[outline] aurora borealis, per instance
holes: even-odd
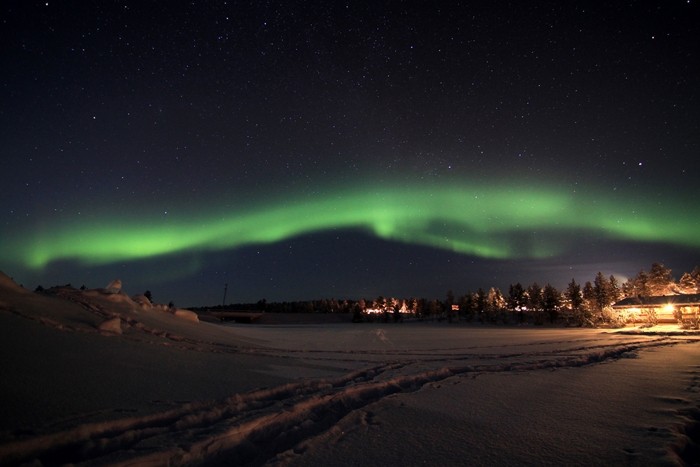
[[[561,286],[573,277],[583,282],[598,270],[624,278],[659,260],[680,273],[700,263],[700,211],[696,198],[700,143],[700,103],[696,94],[698,7],[692,2],[581,6],[553,2],[513,6],[485,2],[440,4],[363,2],[332,5],[241,2],[151,4],[123,2],[66,7],[49,1],[2,6],[4,43],[3,76],[0,268],[28,286],[68,282],[100,287],[115,277],[184,305],[216,304],[224,283],[230,283],[234,301],[389,295],[429,295],[536,280]]]
[[[311,200],[280,200],[245,211],[216,213],[208,217],[198,216],[174,220],[139,223],[137,219],[104,219],[63,229],[50,229],[48,235],[23,241],[4,252],[4,256],[34,268],[41,268],[56,260],[75,260],[87,264],[101,264],[124,260],[139,259],[191,250],[218,250],[284,241],[299,235],[336,229],[362,229],[383,239],[423,245],[478,257],[502,259],[547,257],[561,253],[566,241],[533,237],[530,244],[524,245],[516,239],[537,229],[556,233],[584,229],[604,237],[642,241],[658,241],[689,247],[700,247],[695,219],[684,219],[684,211],[663,210],[659,213],[644,207],[618,206],[618,202],[606,200],[593,210],[584,207],[592,202],[587,199],[576,201],[574,196],[553,190],[512,187],[508,189],[488,187],[449,185],[420,190],[407,188],[381,189],[362,188],[359,192],[349,191],[323,194]]]

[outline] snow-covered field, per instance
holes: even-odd
[[[700,335],[624,334],[602,329],[516,328],[438,324],[344,324],[291,326],[221,325],[192,321],[189,316],[136,306],[127,296],[87,293],[63,299],[23,291],[4,276],[0,278],[0,465],[31,463],[173,465],[202,463],[232,465],[668,465],[697,464],[700,427]]]

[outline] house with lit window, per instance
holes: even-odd
[[[676,295],[654,296],[639,296],[626,298],[612,305],[612,308],[620,314],[631,318],[636,321],[644,321],[651,311],[655,314],[659,323],[677,323],[679,316],[689,316],[700,313],[700,294],[680,294]]]

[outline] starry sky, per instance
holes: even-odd
[[[537,281],[563,288],[573,277],[582,284],[599,271],[625,279],[659,261],[679,275],[700,263],[700,209],[697,195],[700,164],[700,7],[695,0],[608,2],[524,1],[425,2],[397,1],[297,2],[9,1],[0,5],[2,49],[0,68],[0,269],[28,288],[68,283],[98,288],[119,277],[130,294],[151,290],[155,301],[187,306],[220,304],[227,283],[227,302],[270,301],[388,296],[443,298],[448,289],[460,294],[479,288]]]

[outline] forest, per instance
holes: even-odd
[[[564,290],[560,290],[548,283],[541,285],[537,282],[527,285],[516,283],[510,285],[506,293],[497,287],[483,288],[457,295],[450,289],[444,299],[430,299],[414,297],[403,298],[386,296],[355,299],[325,299],[285,302],[267,302],[264,298],[255,303],[240,303],[190,309],[194,311],[252,311],[276,313],[351,313],[353,322],[377,321],[394,322],[410,320],[435,320],[475,322],[498,324],[534,324],[557,323],[576,326],[622,325],[625,318],[614,312],[612,305],[626,297],[644,297],[700,293],[700,267],[696,266],[691,272],[684,272],[676,282],[672,270],[659,263],[653,263],[649,271],[641,270],[633,277],[621,284],[614,275],[607,276],[599,271],[592,281],[587,281],[582,285],[572,278]]]

